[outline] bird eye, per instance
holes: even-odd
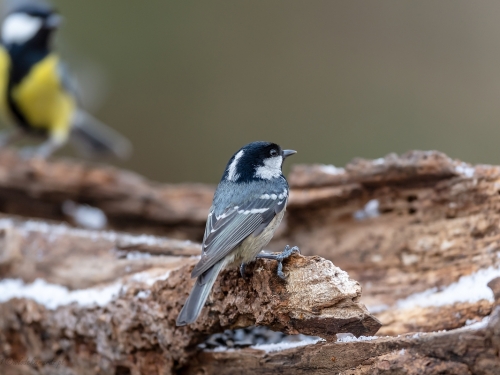
[[[270,151],[270,155],[273,157],[277,156],[278,154],[277,150],[273,149]]]

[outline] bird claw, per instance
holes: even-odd
[[[276,259],[278,263],[277,274],[281,279],[286,280],[286,276],[283,272],[283,266],[282,262],[286,259],[290,257],[293,253],[299,253],[300,255],[300,250],[297,246],[291,247],[288,245],[286,245],[285,249],[278,255]]]
[[[300,255],[300,250],[297,246],[291,247],[288,245],[286,245],[284,250],[279,254],[258,254],[256,258],[272,259],[278,261],[277,274],[281,279],[286,280],[286,276],[283,272],[283,266],[282,262],[288,258],[294,253],[299,253]]]

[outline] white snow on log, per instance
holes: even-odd
[[[371,314],[375,314],[380,313],[389,309],[391,307],[385,304],[378,304],[380,305],[366,306],[369,311]]]
[[[101,209],[84,204],[79,204],[70,200],[66,200],[62,205],[62,210],[64,214],[72,218],[76,224],[85,228],[92,229],[100,229],[104,228],[107,224],[107,218],[105,214]]]
[[[169,270],[158,275],[154,275],[152,271],[146,271],[134,274],[131,279],[134,281],[141,282],[146,284],[150,286],[154,284],[157,281],[162,280],[166,280],[169,276],[171,271]]]
[[[359,221],[367,219],[372,218],[378,217],[380,215],[379,206],[379,201],[376,199],[371,199],[373,200],[368,201],[364,207],[363,209],[356,211],[353,215],[354,219]]]
[[[275,352],[293,348],[302,346],[311,345],[315,344],[321,341],[326,341],[323,339],[313,337],[315,338],[306,338],[300,341],[290,342],[285,342],[270,344],[258,344],[249,347],[251,348],[264,351],[267,353]]]
[[[140,299],[144,299],[148,297],[151,293],[151,291],[150,290],[147,290],[143,291],[139,291],[136,296],[136,297]]]
[[[130,260],[149,259],[150,259],[152,255],[150,253],[137,251],[131,251],[126,253],[126,259]]]
[[[471,178],[473,177],[475,173],[475,169],[469,165],[465,163],[463,163],[461,164],[456,166],[455,169],[456,172],[464,176],[464,177]]]
[[[235,348],[232,348],[224,346],[219,346],[212,349],[206,349],[203,351],[210,352],[234,352],[235,350]]]
[[[324,165],[320,166],[320,168],[321,171],[327,174],[334,175],[338,175],[343,174],[345,173],[345,169],[336,167],[333,165]]]
[[[456,282],[439,291],[437,288],[432,288],[420,293],[413,294],[404,299],[397,302],[397,307],[401,309],[410,309],[418,306],[423,307],[451,305],[458,302],[468,302],[473,303],[483,299],[493,302],[494,298],[491,289],[487,287],[487,283],[492,279],[500,276],[500,268],[488,267],[490,268],[480,270],[473,274],[467,276],[463,276]]]
[[[26,284],[20,279],[5,279],[0,281],[0,303],[8,301],[15,298],[23,298],[30,299],[52,310],[65,305],[76,303],[81,306],[90,306],[94,305],[103,306],[107,304],[119,295],[122,286],[119,282],[100,288],[93,288],[77,290],[70,290],[64,286],[48,283],[41,279],[36,279],[32,284]]]
[[[143,245],[155,247],[170,246],[177,246],[181,247],[186,246],[192,243],[191,241],[185,241],[168,239],[151,235],[134,235],[119,233],[112,231],[102,231],[74,228],[68,225],[62,224],[49,224],[45,222],[36,220],[19,221],[15,221],[9,218],[2,218],[0,221],[0,229],[16,228],[22,232],[38,232],[49,235],[49,240],[51,235],[55,237],[62,235],[68,235],[80,237],[93,240],[101,239],[117,243],[121,246],[132,247],[138,245]]]
[[[343,334],[344,333],[341,333],[337,334],[337,342],[339,343],[356,342],[365,341],[369,341],[374,340],[380,338],[379,336],[364,336],[356,337],[353,335],[349,333]]]
[[[482,319],[483,320],[477,321],[475,321],[467,320],[464,327],[462,328],[476,330],[484,328],[487,326],[490,318],[490,316],[487,316]]]

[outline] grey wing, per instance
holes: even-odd
[[[224,213],[217,217],[213,211],[211,210],[207,220],[205,235],[202,246],[202,256],[200,261],[195,267],[192,272],[192,277],[197,277],[201,275],[215,264],[221,260],[242,242],[246,237],[255,232],[261,232],[286,205],[286,198],[282,200],[260,199],[238,206],[228,208]]]

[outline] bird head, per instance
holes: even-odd
[[[2,24],[1,33],[1,37],[3,45],[22,45],[30,43],[43,47],[47,47],[53,31],[57,29],[61,21],[61,16],[50,7],[38,5],[26,5],[15,9],[6,16]]]
[[[231,182],[248,182],[254,180],[269,180],[282,176],[282,166],[283,162],[287,157],[296,153],[294,150],[284,150],[278,145],[274,143],[258,141],[247,144],[234,154],[228,163],[222,179]]]

